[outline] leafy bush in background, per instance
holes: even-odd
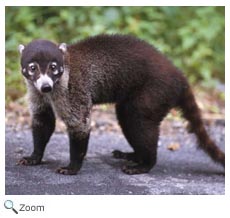
[[[104,33],[113,33],[132,34],[147,41],[152,44],[168,56],[186,75],[192,83],[200,83],[206,86],[212,86],[219,82],[224,82],[224,14],[224,7],[6,7],[6,92],[7,100],[13,100],[22,96],[25,92],[25,88],[22,77],[19,70],[19,55],[17,51],[18,44],[23,43],[27,43],[36,38],[44,38],[58,42],[72,43],[89,36]]]

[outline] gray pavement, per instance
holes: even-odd
[[[78,175],[74,176],[67,176],[56,174],[55,171],[58,167],[67,165],[69,156],[68,149],[68,139],[66,134],[54,134],[49,143],[46,150],[43,164],[36,166],[17,166],[16,162],[23,156],[30,154],[32,150],[32,140],[30,130],[16,131],[12,130],[12,128],[6,127],[6,184],[5,191],[7,195],[31,195],[35,194],[52,195],[73,195],[78,194],[85,195],[89,194],[126,195],[138,195],[167,194],[172,195],[191,194],[195,195],[200,194],[208,195],[225,194],[225,184],[224,169],[220,166],[212,162],[209,157],[200,150],[196,148],[194,136],[186,133],[184,129],[179,129],[177,135],[162,135],[160,138],[158,152],[158,161],[156,165],[148,174],[136,175],[126,175],[119,169],[125,161],[112,158],[111,152],[115,149],[119,149],[123,151],[130,151],[129,145],[121,133],[109,131],[103,132],[93,131],[91,135],[88,152],[82,168]],[[210,134],[213,135],[219,146],[224,150],[224,122],[209,127]],[[168,150],[167,147],[173,141],[177,141],[181,145],[180,149],[173,151]]]

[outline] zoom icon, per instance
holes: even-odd
[[[13,205],[13,201],[9,200],[6,200],[4,203],[4,207],[7,209],[12,209],[13,212],[17,214],[18,214],[18,211],[14,209]]]

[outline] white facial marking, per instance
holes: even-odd
[[[41,74],[41,75],[34,83],[35,87],[41,92],[41,89],[44,84],[49,84],[52,88],[53,86],[53,81],[46,73],[45,75]]]
[[[26,73],[26,68],[23,68],[22,71],[24,73]]]
[[[67,47],[66,43],[62,43],[59,45],[59,49],[64,53],[67,51]]]
[[[55,75],[57,75],[59,73],[58,70],[56,70],[52,73]]]
[[[69,69],[67,68],[65,68],[63,74],[60,79],[60,82],[61,86],[66,88],[67,89],[68,89],[69,77]]]
[[[21,55],[25,47],[24,45],[20,44],[18,47],[18,49],[20,53]]]

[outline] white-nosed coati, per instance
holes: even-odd
[[[160,123],[172,107],[176,107],[181,109],[185,118],[189,121],[192,129],[198,139],[199,146],[215,161],[225,166],[225,155],[209,137],[202,122],[200,111],[196,103],[191,89],[183,74],[164,56],[153,47],[147,43],[132,36],[122,35],[98,35],[68,46],[63,43],[58,45],[46,40],[34,40],[26,46],[20,45],[22,75],[26,78],[32,115],[32,127],[34,150],[31,156],[22,158],[18,164],[29,165],[40,164],[42,159],[45,147],[55,128],[55,112],[65,122],[68,131],[70,144],[70,162],[68,166],[60,168],[56,172],[63,174],[76,174],[80,169],[87,150],[90,133],[90,115],[93,104],[110,103],[115,103],[117,116],[120,125],[127,140],[133,149],[134,153],[125,153],[117,150],[113,152],[114,157],[128,159],[135,163],[126,165],[121,169],[128,174],[147,173],[156,163],[159,128]]]

